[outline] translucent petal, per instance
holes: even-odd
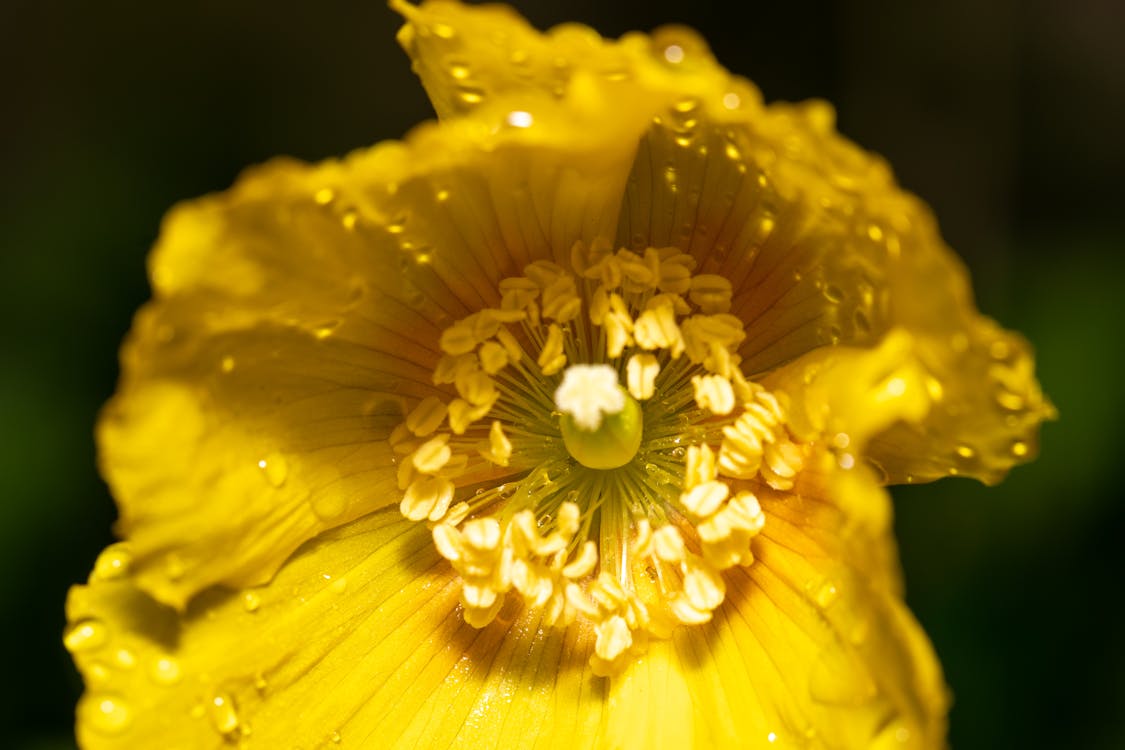
[[[977,313],[963,267],[941,239],[927,206],[897,186],[887,165],[835,133],[833,109],[823,102],[763,107],[749,84],[727,78],[731,96],[685,90],[683,102],[663,115],[644,137],[628,184],[616,240],[627,247],[678,246],[698,259],[697,272],[725,275],[735,288],[732,312],[746,322],[748,335],[740,350],[750,373],[763,373],[817,348],[839,344],[871,346],[895,326],[905,328],[915,337],[918,356],[940,398],[928,420],[911,428],[897,428],[871,449],[890,481],[915,481],[960,472],[992,482],[1032,454],[1039,423],[1055,413],[1039,392],[1027,343]]]

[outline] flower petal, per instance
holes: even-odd
[[[648,654],[608,682],[593,676],[586,666],[595,640],[588,627],[542,628],[536,615],[506,608],[495,622],[478,631],[465,624],[459,614],[457,586],[426,532],[389,509],[329,532],[303,547],[267,586],[236,593],[216,590],[194,600],[184,615],[152,602],[128,577],[97,578],[70,593],[68,642],[89,688],[79,704],[79,741],[88,750],[131,747],[221,748],[234,739],[246,747],[384,744],[389,747],[429,746],[606,747],[774,746],[771,740],[816,740],[831,748],[865,748],[889,733],[898,748],[940,746],[945,698],[939,671],[927,641],[902,605],[890,540],[849,531],[844,514],[809,485],[800,496],[758,491],[769,520],[755,547],[755,565],[728,573],[728,597],[709,625],[679,629],[670,641],[652,642]],[[888,502],[869,476],[870,502]]]
[[[1055,412],[1039,391],[1028,346],[1020,337],[1000,329],[976,310],[964,269],[940,237],[928,207],[896,185],[888,165],[835,133],[832,107],[822,102],[761,106],[756,90],[716,68],[715,79],[726,83],[701,92],[683,89],[684,99],[646,133],[633,168],[616,239],[628,247],[676,245],[696,257],[701,272],[726,276],[735,290],[731,312],[746,322],[748,335],[740,350],[750,373],[764,373],[819,347],[839,344],[871,346],[895,326],[905,328],[915,337],[917,354],[938,401],[927,420],[915,426],[897,428],[871,449],[890,481],[920,481],[959,472],[995,482],[1013,465],[1032,456],[1038,425]]]
[[[155,300],[142,312],[123,354],[123,380],[101,428],[102,466],[122,509],[121,533],[134,542],[138,583],[161,601],[181,607],[193,593],[213,583],[246,585],[263,582],[299,544],[321,531],[399,499],[386,476],[393,468],[383,442],[397,412],[436,392],[431,382],[442,328],[485,305],[499,304],[497,282],[537,258],[568,258],[573,242],[611,234],[636,141],[658,94],[620,92],[620,83],[587,81],[577,76],[564,101],[526,102],[536,120],[525,128],[504,122],[510,108],[500,98],[481,108],[473,120],[421,126],[403,143],[388,143],[315,168],[282,159],[247,173],[230,192],[179,206],[168,218],[150,264]],[[609,118],[623,102],[631,115]]]
[[[268,586],[238,593],[216,590],[196,599],[182,616],[155,603],[126,578],[98,580],[72,590],[68,603],[68,640],[89,689],[79,704],[78,741],[89,750],[120,747],[221,748],[234,739],[249,748],[385,745],[391,747],[472,745],[487,736],[522,748],[540,734],[543,746],[564,746],[570,730],[590,738],[599,724],[603,689],[584,670],[593,639],[581,632],[539,631],[536,617],[504,611],[494,625],[478,631],[464,623],[458,607],[459,590],[448,564],[437,555],[428,532],[390,509],[324,534],[297,552]]]

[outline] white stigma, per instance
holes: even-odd
[[[564,370],[562,382],[554,394],[555,402],[559,410],[571,416],[575,424],[583,430],[595,431],[600,427],[604,416],[620,413],[626,406],[626,395],[619,385],[617,373],[609,364],[592,365],[574,365]]]

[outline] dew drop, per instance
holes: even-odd
[[[1029,452],[1029,447],[1027,443],[1019,440],[1012,443],[1011,450],[1012,455],[1018,458],[1021,458],[1027,456]]]
[[[132,720],[132,712],[127,703],[119,696],[104,694],[85,697],[79,710],[82,718],[92,729],[102,734],[111,735],[121,734],[128,728]]]
[[[672,44],[665,47],[663,51],[663,56],[666,61],[673,64],[679,64],[684,60],[685,54],[683,49],[680,45]]]
[[[333,731],[330,736],[330,741],[334,744],[339,744],[342,739],[341,735],[339,731]]]
[[[163,568],[165,576],[172,581],[177,581],[181,579],[186,571],[185,565],[183,560],[179,554],[173,552],[166,555],[163,562]]]
[[[844,300],[844,290],[836,286],[836,284],[828,284],[823,291],[823,294],[828,301],[835,305]]]
[[[114,660],[118,667],[123,670],[130,670],[134,668],[136,664],[136,658],[132,651],[122,648],[117,651],[114,655]]]
[[[506,117],[506,123],[511,126],[517,128],[528,128],[533,124],[534,120],[533,116],[529,112],[523,111],[511,111]]]
[[[440,203],[445,202],[449,199],[450,195],[450,191],[447,189],[440,189],[436,191],[435,196],[436,201]]]
[[[455,30],[451,25],[444,23],[436,22],[431,25],[429,31],[435,36],[447,40],[454,38],[456,34]]]
[[[109,546],[99,555],[93,567],[92,580],[103,581],[118,579],[128,574],[133,559],[125,543],[118,543]]]
[[[336,195],[335,191],[331,188],[325,187],[318,190],[314,195],[314,199],[317,204],[324,206],[330,204],[335,199]]]
[[[354,231],[358,223],[358,213],[353,209],[349,209],[342,214],[341,219],[341,223],[347,231]]]
[[[213,726],[220,734],[227,735],[238,729],[239,725],[239,718],[232,697],[224,691],[213,696],[208,706],[208,711]]]
[[[461,81],[467,79],[470,75],[470,69],[467,63],[460,61],[451,61],[448,65],[447,70],[450,76],[456,80]]]
[[[271,453],[266,457],[258,461],[257,464],[262,471],[267,481],[274,487],[280,487],[285,483],[288,471],[287,463],[281,455],[275,453]]]
[[[340,326],[343,321],[337,320],[330,320],[315,326],[312,330],[314,337],[320,340],[328,339]]]
[[[173,685],[179,682],[182,677],[182,670],[179,662],[170,656],[164,655],[155,659],[150,666],[149,673],[152,680],[158,684],[163,685]]]
[[[233,356],[228,355],[221,358],[220,368],[222,372],[228,374],[234,370],[236,362]]]
[[[485,95],[484,91],[479,88],[468,86],[462,86],[458,88],[458,97],[462,103],[472,106],[479,104],[484,101]]]
[[[81,620],[71,625],[66,631],[63,639],[65,647],[72,653],[92,651],[104,645],[107,639],[108,631],[104,624],[100,620],[92,619]]]
[[[824,609],[829,608],[836,600],[838,596],[838,590],[835,584],[830,581],[825,581],[814,587],[813,598],[819,608]]]
[[[725,108],[732,110],[738,109],[741,104],[741,99],[738,94],[732,92],[728,92],[722,96],[722,103]]]
[[[244,610],[250,613],[256,612],[259,608],[261,604],[261,598],[255,591],[246,591],[243,595],[242,600]]]
[[[332,582],[328,587],[331,592],[338,595],[345,593],[347,586],[347,578],[341,577]]]
[[[310,501],[311,508],[316,515],[323,520],[333,520],[343,514],[346,506],[344,497],[338,493],[326,491],[319,494]]]
[[[965,460],[970,460],[974,458],[977,452],[969,445],[960,445],[956,447],[955,452],[958,458]]]

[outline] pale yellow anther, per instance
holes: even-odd
[[[603,608],[608,611],[613,611],[621,607],[626,601],[627,595],[620,583],[612,576],[603,570],[598,576],[595,582],[590,589],[590,596]]]
[[[524,275],[536,284],[541,290],[545,288],[555,281],[560,276],[566,275],[566,271],[560,266],[550,261],[543,260],[539,260],[530,264],[524,268]]]
[[[448,355],[457,356],[471,352],[480,341],[475,334],[471,323],[464,321],[460,321],[442,331],[439,342],[441,350]]]
[[[498,394],[493,380],[487,373],[478,370],[459,374],[455,379],[455,386],[460,396],[474,406],[494,403]]]
[[[704,559],[721,570],[737,565],[750,565],[754,559],[751,549],[751,539],[761,531],[766,519],[755,496],[748,492],[739,492],[719,513],[696,525],[703,548]]]
[[[508,466],[512,450],[512,444],[504,432],[500,421],[493,420],[489,433],[487,444],[487,450],[480,451],[482,456],[491,462],[499,466]]]
[[[415,436],[424,437],[434,432],[445,417],[447,408],[444,402],[432,395],[422,400],[406,417],[406,426]]]
[[[683,485],[685,490],[690,490],[703,483],[717,478],[716,458],[715,453],[707,444],[689,446],[686,453]]]
[[[465,520],[471,512],[472,508],[467,502],[463,501],[453,504],[445,517],[444,522],[454,527],[458,526],[461,522]]]
[[[423,474],[435,475],[447,464],[452,456],[452,450],[448,444],[450,436],[446,434],[439,434],[422,445],[415,451],[412,457],[412,463],[416,471]]]
[[[436,549],[440,555],[448,561],[455,562],[460,560],[463,546],[460,533],[447,515],[447,520],[434,526],[431,533]]]
[[[700,518],[709,516],[717,511],[729,495],[729,487],[724,481],[712,480],[700,484],[681,494],[680,499],[681,504],[691,513]]]
[[[561,504],[557,515],[556,524],[560,533],[568,537],[572,537],[580,528],[581,516],[581,508],[575,503],[567,501]]]
[[[579,428],[592,432],[600,428],[604,416],[620,413],[626,406],[626,395],[619,386],[616,371],[608,365],[574,365],[566,370],[561,383],[554,394],[556,406],[564,413],[570,415]]]
[[[592,573],[598,561],[597,544],[591,540],[587,540],[582,546],[578,556],[569,564],[563,567],[562,573],[567,579],[574,580],[584,577]]]
[[[558,277],[542,291],[541,312],[543,318],[556,320],[561,323],[569,322],[578,316],[581,311],[581,300],[578,296],[574,279],[569,274]]]
[[[620,264],[623,279],[622,284],[625,291],[631,293],[647,291],[655,288],[658,276],[652,265],[640,256],[627,250],[620,250],[617,255],[617,259]]]
[[[678,528],[670,525],[666,525],[654,530],[652,537],[652,548],[656,557],[662,561],[671,563],[682,561],[687,553],[683,538]]]
[[[721,575],[708,564],[697,557],[688,561],[685,565],[683,584],[684,593],[692,607],[700,611],[712,611],[720,605],[725,597],[725,585]]]
[[[494,375],[504,368],[509,362],[509,354],[505,347],[495,341],[490,340],[483,343],[478,350],[478,355],[482,369],[489,375]]]
[[[499,283],[499,289],[501,296],[501,308],[505,310],[514,310],[523,311],[535,301],[539,293],[539,287],[530,279],[523,277],[512,277],[503,279]]]
[[[510,362],[518,363],[522,359],[523,351],[522,347],[519,342],[513,334],[505,328],[501,328],[496,335],[496,339],[504,348],[507,353]]]
[[[499,330],[499,324],[507,324],[519,322],[528,318],[528,313],[524,310],[518,310],[489,308],[481,311],[482,321],[477,327],[482,331],[488,331],[487,335],[480,336],[483,339],[496,335]]]
[[[602,326],[606,316],[609,311],[609,293],[604,286],[598,286],[591,295],[588,307],[588,316],[591,322],[598,326]]]
[[[710,346],[714,344],[735,351],[746,337],[741,321],[735,316],[727,314],[716,314],[714,315],[694,315],[681,323],[686,348],[689,358],[693,363],[702,363],[710,353]]]
[[[418,476],[411,482],[400,504],[400,510],[403,516],[413,521],[432,520],[440,520],[450,506],[454,493],[454,484],[446,479],[430,476]]]
[[[681,623],[687,625],[699,625],[710,621],[712,616],[710,610],[701,610],[693,606],[689,600],[685,595],[673,597],[669,602],[669,608],[674,617]]]
[[[692,277],[689,297],[701,310],[705,314],[726,313],[730,310],[732,295],[732,287],[730,281],[723,276],[708,274],[702,274]]]
[[[558,325],[552,323],[548,328],[547,338],[544,344],[537,361],[543,375],[548,376],[555,374],[566,366],[567,358],[564,352],[564,344],[562,332]]]
[[[585,276],[588,270],[598,265],[605,258],[613,255],[613,245],[607,240],[598,236],[588,244],[581,240],[576,241],[572,246],[570,257],[573,270],[580,275]]]
[[[695,263],[694,259],[689,255],[679,253],[662,260],[660,264],[658,288],[663,292],[685,295],[691,288],[691,276]]]
[[[492,314],[491,309],[484,309],[470,315],[462,320],[461,324],[469,326],[472,332],[472,336],[477,344],[494,335],[499,328],[499,322]]]
[[[417,473],[415,469],[413,461],[410,457],[398,462],[398,467],[396,473],[397,485],[400,490],[405,490],[414,479]]]
[[[626,367],[626,376],[628,392],[637,400],[645,400],[651,398],[655,391],[655,381],[660,369],[659,362],[654,355],[647,353],[638,353],[630,357]]]
[[[449,405],[449,413],[448,411],[450,429],[456,434],[462,435],[471,424],[487,415],[496,399],[477,405],[471,404],[466,400],[458,398],[453,400]]]
[[[618,615],[613,615],[595,626],[596,639],[595,644],[595,654],[600,658],[606,661],[613,661],[631,647],[633,642],[632,633],[625,619]]]
[[[606,334],[606,353],[609,358],[614,359],[621,356],[625,348],[633,343],[633,338],[631,334],[633,323],[629,317],[610,312],[604,319],[603,324]]]
[[[494,550],[498,548],[501,540],[501,529],[498,521],[490,517],[473,519],[465,523],[461,533],[464,541],[471,549],[479,551]]]
[[[416,438],[404,422],[394,427],[388,440],[394,453],[401,456],[411,454],[417,447],[422,442]]]
[[[695,401],[700,408],[708,410],[717,415],[728,415],[735,407],[735,396],[730,381],[719,375],[697,375],[692,377],[692,383],[694,390]]]
[[[675,320],[675,313],[672,305],[660,305],[643,312],[634,323],[633,336],[637,344],[645,350],[668,349],[673,358],[677,358],[684,350],[684,342],[678,326]]]

